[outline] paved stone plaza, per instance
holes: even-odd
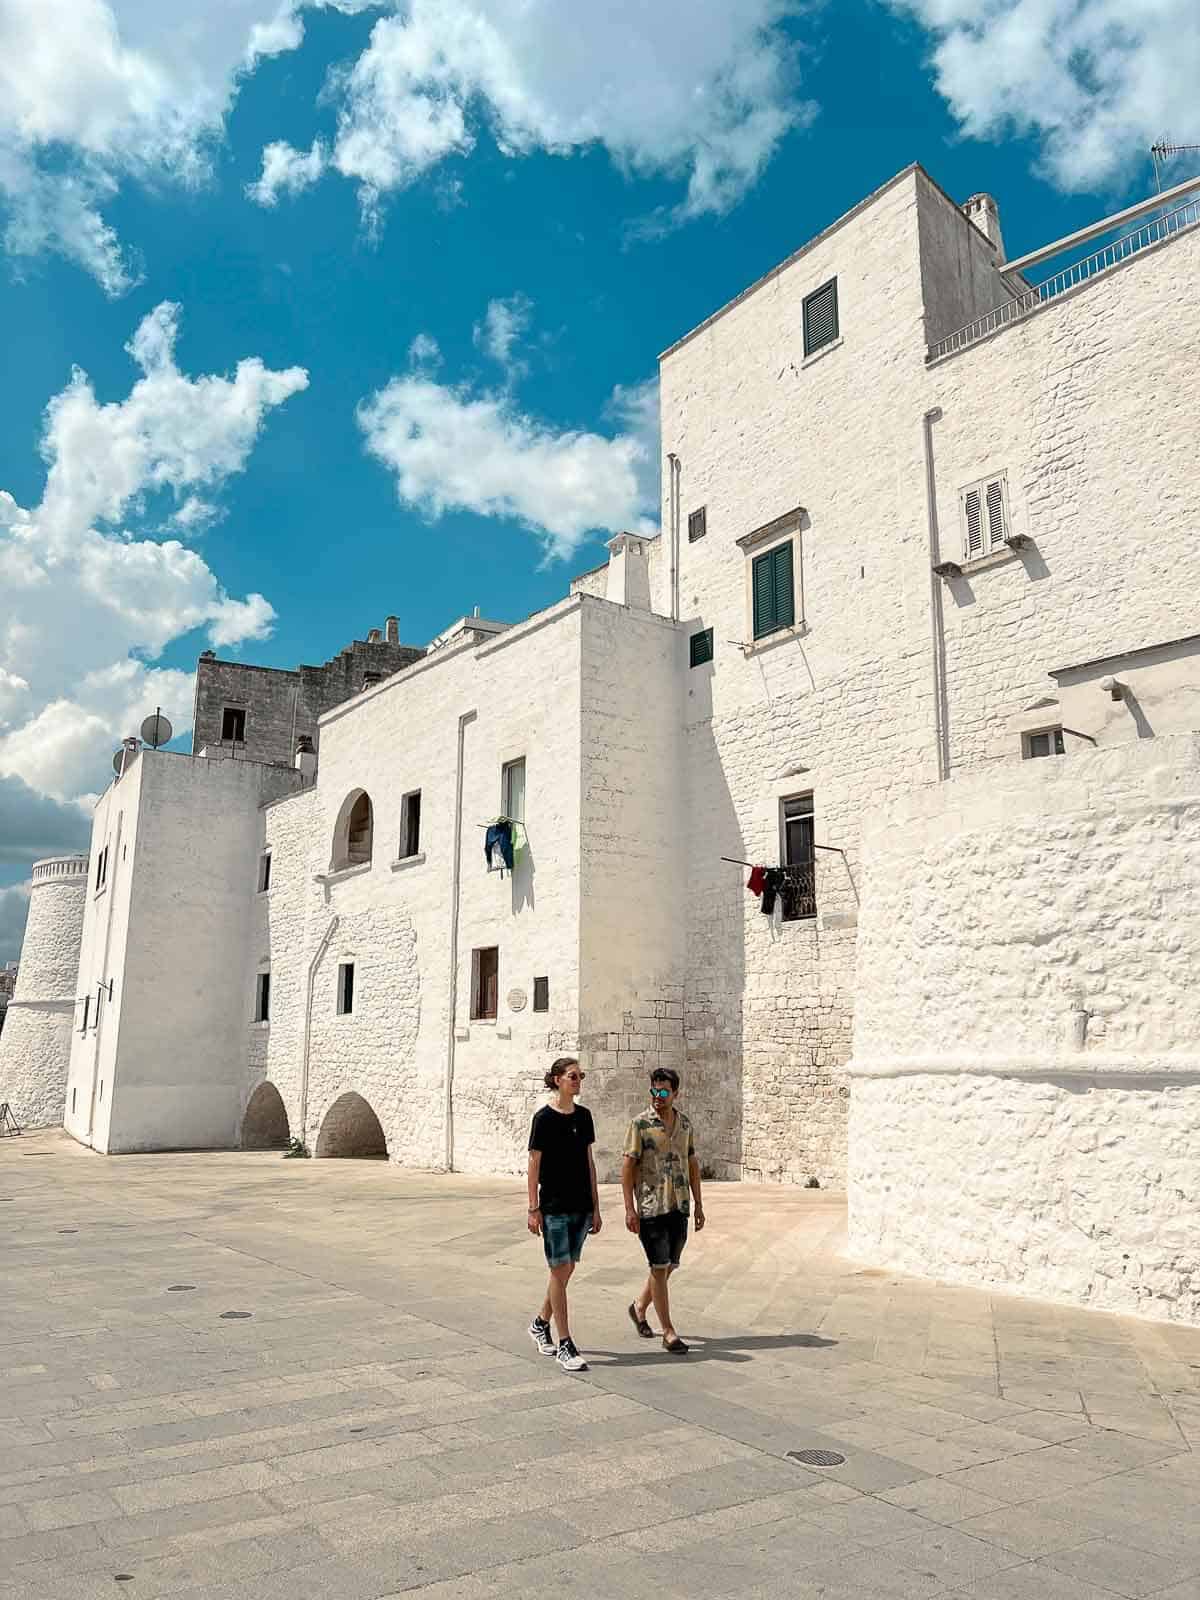
[[[838,1254],[845,1218],[838,1198],[802,1190],[710,1185],[708,1231],[692,1241],[677,1285],[678,1327],[695,1345],[686,1359],[637,1342],[625,1314],[640,1257],[609,1191],[606,1230],[589,1247],[574,1296],[576,1335],[592,1370],[572,1379],[535,1353],[524,1331],[542,1283],[541,1248],[525,1234],[522,1183],[406,1173],[380,1162],[289,1162],[272,1153],[99,1158],[54,1133],[0,1143],[0,1600],[60,1600],[187,1595],[193,1600],[369,1600],[418,1590],[423,1600],[499,1597],[793,1597],[1010,1600],[1197,1599],[1200,1573],[1200,1333],[860,1270]],[[844,1465],[808,1470],[786,1455],[810,1447],[844,1454]]]

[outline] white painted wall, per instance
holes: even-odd
[[[0,1103],[9,1102],[12,1116],[23,1129],[58,1125],[62,1120],[75,1010],[76,979],[88,883],[88,859],[63,855],[44,859],[33,865],[30,901],[16,985],[0,1040]]]
[[[873,1264],[1116,1310],[1194,1322],[1200,1320],[1200,1202],[1197,1198],[1200,1140],[1200,915],[1200,735],[1136,743],[964,777],[901,802],[870,829],[865,842],[850,1137],[850,1241],[853,1254]]]

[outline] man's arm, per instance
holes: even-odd
[[[693,1207],[695,1226],[697,1232],[702,1230],[705,1224],[705,1216],[702,1203],[700,1165],[694,1153],[689,1156],[688,1169],[689,1181],[693,1202]]]
[[[639,1231],[639,1220],[634,1197],[634,1189],[639,1166],[639,1159],[626,1153],[622,1159],[621,1180],[624,1201],[626,1226],[629,1231],[635,1233]]]
[[[591,1231],[598,1234],[602,1225],[598,1192],[598,1180],[594,1162],[592,1146],[588,1145],[587,1156],[591,1188],[592,1210],[592,1224]]]
[[[531,1233],[537,1234],[541,1233],[542,1217],[538,1204],[538,1192],[542,1151],[532,1148],[529,1152],[527,1174],[529,1210],[528,1215],[528,1228]]]

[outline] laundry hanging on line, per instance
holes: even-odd
[[[520,860],[527,843],[524,825],[515,819],[500,817],[485,826],[484,853],[488,871],[512,872],[516,862]]]

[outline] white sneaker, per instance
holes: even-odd
[[[557,1348],[551,1334],[550,1324],[536,1316],[529,1325],[528,1332],[530,1337],[541,1354],[552,1356],[556,1355]]]
[[[560,1342],[557,1349],[557,1361],[561,1369],[568,1372],[582,1372],[588,1370],[587,1364],[582,1358],[572,1340],[568,1338]]]

